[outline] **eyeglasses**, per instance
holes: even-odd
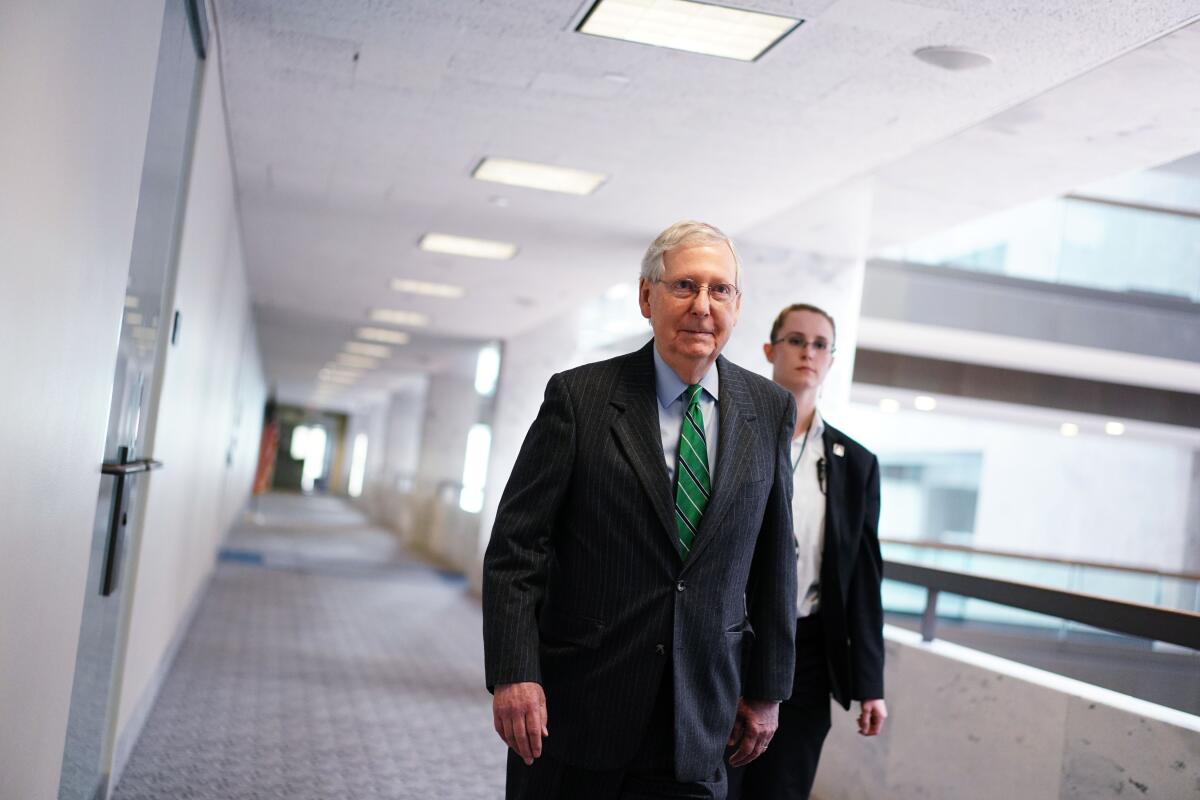
[[[810,345],[817,354],[824,354],[833,350],[831,343],[824,339],[816,339],[811,342],[804,337],[799,335],[793,335],[774,340],[771,344],[784,344],[802,351]]]
[[[728,304],[741,292],[735,285],[726,283],[703,284],[691,279],[684,278],[669,281],[659,280],[654,281],[664,285],[669,293],[679,299],[691,299],[696,297],[702,289],[707,290],[710,301],[717,304]]]

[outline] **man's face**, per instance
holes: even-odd
[[[685,278],[703,285],[725,284],[735,285],[737,276],[736,263],[728,244],[721,242],[674,249],[663,255],[664,274],[661,282],[641,281],[639,296],[642,315],[650,320],[657,346],[667,364],[677,360],[684,363],[711,362],[716,359],[726,343],[738,318],[741,296],[736,293],[728,303],[714,302],[703,288],[693,297],[683,298],[675,296],[669,289],[671,283]]]
[[[834,332],[831,324],[823,315],[807,310],[789,312],[776,335],[776,342],[765,344],[764,349],[767,359],[773,364],[773,378],[775,382],[793,392],[820,387],[833,363]]]

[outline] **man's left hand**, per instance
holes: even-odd
[[[884,722],[888,715],[884,699],[869,699],[861,702],[861,711],[857,721],[860,735],[869,736],[875,736],[881,732]]]
[[[741,767],[759,757],[766,749],[778,726],[778,711],[779,703],[775,701],[762,701],[739,698],[735,723],[727,745],[736,749],[729,759],[729,763],[735,767]]]

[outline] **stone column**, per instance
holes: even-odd
[[[867,183],[859,182],[822,196],[820,204],[798,206],[734,236],[744,267],[743,301],[739,322],[724,352],[735,363],[769,377],[771,369],[762,352],[775,316],[786,305],[802,301],[823,308],[835,318],[837,329],[835,365],[826,379],[820,403],[821,411],[836,424],[840,411],[849,403],[868,240],[871,191]]]
[[[1193,451],[1189,488],[1189,496],[1184,531],[1184,549],[1181,570],[1194,573],[1200,573],[1200,451]]]

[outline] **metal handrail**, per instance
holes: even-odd
[[[939,550],[1000,557],[1065,565],[1108,570],[1184,580],[1200,581],[1200,573],[1167,571],[1148,567],[1082,560],[1029,553],[982,548],[947,543],[884,537],[880,537],[881,544],[894,544],[934,550]]]
[[[1200,650],[1200,613],[1165,608],[1024,583],[957,572],[892,560],[887,560],[884,567],[884,576],[889,579],[925,587],[927,591],[927,600],[922,620],[921,633],[925,641],[933,641],[936,627],[936,611],[939,593],[947,592],[1073,621],[1115,632]]]

